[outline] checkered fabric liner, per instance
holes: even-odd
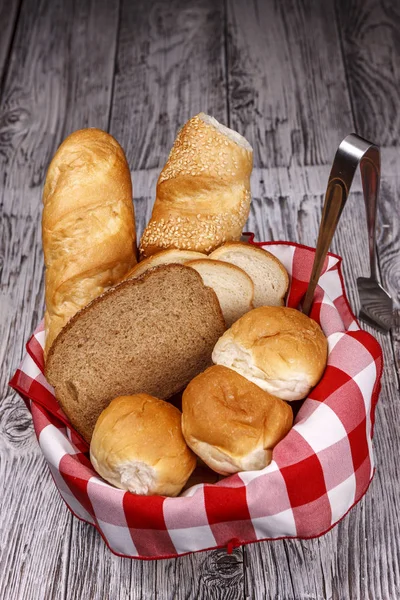
[[[328,365],[321,381],[302,404],[290,433],[275,447],[271,464],[262,470],[238,473],[214,484],[200,483],[186,490],[180,497],[140,496],[114,488],[99,477],[89,462],[87,445],[72,428],[56,401],[52,389],[43,375],[43,357],[44,333],[42,323],[27,344],[27,354],[9,384],[23,397],[31,411],[37,438],[59,492],[73,514],[96,527],[112,552],[123,556],[146,559],[165,558],[217,547],[234,546],[261,540],[294,537],[306,538],[319,536],[335,525],[366,492],[374,472],[372,445],[374,412],[379,393],[382,368],[382,351],[374,337],[360,329],[346,299],[340,267],[341,258],[329,253],[316,291],[311,316],[321,324],[329,343]],[[281,260],[291,277],[287,305],[297,308],[306,291],[314,257],[314,249],[288,243],[259,243]]]

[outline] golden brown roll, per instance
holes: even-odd
[[[98,418],[90,445],[90,459],[96,471],[107,481],[117,487],[142,495],[155,495],[177,496],[190,476],[196,465],[196,459],[185,443],[181,428],[181,413],[177,408],[168,403],[147,394],[137,394],[132,396],[124,396],[114,399]]]
[[[283,401],[267,393],[234,371],[222,366],[213,366],[193,379],[187,387],[182,397],[182,431],[188,445],[210,468],[223,475],[227,475],[241,471],[262,469],[270,463],[274,446],[286,435],[292,426],[293,416],[291,408]]]
[[[46,307],[45,320],[46,338],[45,355],[62,328],[74,314],[107,289],[120,281],[136,262],[136,241],[134,211],[132,201],[132,186],[129,168],[123,150],[114,138],[100,129],[83,129],[73,133],[61,144],[48,169],[43,195],[42,239],[46,270],[45,279]]]
[[[252,169],[252,149],[249,143],[238,133],[220,124],[212,117],[201,113],[188,121],[179,132],[170,154],[157,182],[156,199],[150,221],[143,234],[140,245],[141,256],[147,257],[164,249],[175,248],[208,253],[228,240],[239,240],[249,213],[250,203],[250,176]]]
[[[233,369],[269,393],[288,401],[305,398],[309,392],[319,381],[324,371],[327,360],[327,340],[318,324],[306,315],[292,308],[263,306],[252,310],[239,319],[218,341],[213,350],[213,362]]]

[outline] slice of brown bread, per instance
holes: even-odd
[[[168,398],[183,388],[191,379],[210,365],[213,347],[225,329],[224,319],[215,292],[203,284],[201,277],[194,269],[181,265],[172,264],[159,266],[149,270],[139,278],[125,281],[96,299],[74,316],[60,333],[51,347],[46,364],[46,376],[50,384],[54,386],[57,399],[74,427],[89,442],[97,419],[110,401],[118,396],[144,392],[162,399]]]

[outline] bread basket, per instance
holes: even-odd
[[[144,559],[166,558],[219,547],[230,547],[258,541],[289,537],[308,538],[320,536],[334,526],[361,498],[367,490],[374,473],[372,443],[375,407],[378,399],[382,369],[382,351],[374,337],[360,329],[346,298],[341,270],[341,257],[330,253],[326,259],[310,315],[320,324],[329,341],[328,365],[321,381],[302,404],[291,431],[275,448],[271,464],[263,470],[239,473],[212,484],[196,484],[176,498],[138,496],[115,488],[100,479],[89,462],[87,445],[72,428],[56,401],[52,389],[43,375],[44,330],[41,323],[27,344],[25,357],[9,384],[22,396],[31,412],[38,441],[56,485],[64,501],[75,516],[95,526],[112,552],[125,557]],[[284,264],[291,278],[286,305],[296,308],[305,294],[313,263],[315,250],[295,243],[256,243],[266,248]],[[250,234],[249,242],[255,244]]]

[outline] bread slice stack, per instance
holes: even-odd
[[[224,261],[237,266],[246,272],[252,278],[254,285],[254,307],[265,306],[282,306],[284,303],[284,297],[288,289],[289,281],[287,272],[279,260],[269,252],[261,248],[242,242],[232,242],[223,245],[210,254],[209,258],[220,261]]]
[[[171,249],[159,252],[140,262],[127,274],[126,278],[136,278],[151,268],[163,264],[185,264],[198,271],[206,285],[214,289],[220,303],[227,327],[229,327],[245,313],[259,306],[282,306],[289,282],[286,270],[277,258],[267,251],[247,243],[237,242],[232,242],[223,245],[209,255],[187,250]]]
[[[188,262],[186,265],[196,270],[202,277],[204,284],[214,289],[220,304],[227,328],[228,328],[243,315],[253,308],[254,286],[252,279],[241,269],[234,265],[220,261],[211,260],[207,258]]]
[[[225,329],[225,322],[215,292],[204,285],[200,276],[194,269],[182,265],[172,264],[153,268],[137,279],[127,280],[96,299],[73,317],[57,337],[50,350],[46,364],[46,377],[55,390],[57,399],[74,427],[89,442],[97,419],[109,402],[118,396],[145,393],[164,399],[183,389],[190,380],[210,365],[213,347]]]

